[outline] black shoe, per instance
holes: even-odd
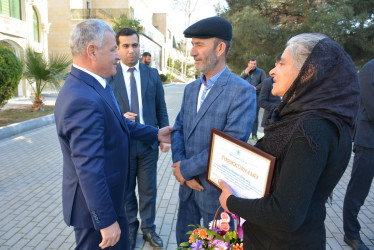
[[[130,232],[129,237],[130,246],[130,250],[131,250],[135,249],[136,243],[137,232],[133,233]]]
[[[353,239],[351,239],[346,236],[345,234],[344,237],[344,241],[354,250],[369,250],[369,248],[361,241],[363,240],[357,239],[359,240]]]
[[[154,232],[149,232],[151,233],[144,234],[143,237],[144,240],[149,242],[152,247],[163,247],[163,242],[161,238]]]

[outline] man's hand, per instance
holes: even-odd
[[[171,142],[170,135],[172,128],[171,126],[167,126],[165,127],[164,127],[160,129],[159,130],[158,135],[158,139],[161,143],[165,143],[170,144]]]
[[[248,74],[251,69],[249,66],[245,69],[245,74]]]
[[[127,111],[124,115],[124,117],[134,122],[135,122],[135,117],[138,115],[136,113],[128,112]]]
[[[174,167],[173,173],[176,179],[181,185],[185,185],[186,181],[183,177],[180,170],[180,161],[177,162],[172,165],[173,169]]]
[[[224,181],[220,179],[218,182],[222,189],[222,192],[219,198],[219,200],[223,209],[231,213],[227,207],[227,200],[229,196],[233,195],[233,191],[232,190]]]
[[[162,152],[168,152],[170,150],[171,144],[165,143],[160,143],[160,148]]]
[[[117,221],[113,223],[113,224],[106,228],[100,230],[100,232],[102,236],[102,241],[99,245],[99,247],[103,249],[109,247],[113,246],[118,242],[120,238],[121,232],[118,222]]]
[[[199,191],[203,191],[204,189],[204,188],[196,179],[192,179],[188,181],[186,181],[186,185],[192,189]]]

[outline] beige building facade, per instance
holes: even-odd
[[[118,1],[100,0],[48,0],[49,21],[51,24],[48,38],[49,52],[70,53],[69,42],[69,38],[73,28],[78,23],[87,19],[100,19],[112,25],[111,21],[115,18],[119,18],[121,14],[126,14],[127,17],[139,20],[144,29],[143,33],[140,37],[140,50],[141,54],[146,51],[152,53],[152,62],[151,66],[157,68],[162,73],[166,74],[167,68],[167,59],[173,52],[173,37],[171,32],[168,28],[168,15],[165,13],[153,13],[151,8],[146,0],[122,0]]]
[[[20,59],[24,57],[25,49],[29,46],[38,52],[48,54],[48,33],[49,29],[48,14],[48,0],[0,0],[0,44],[10,48],[16,55]],[[22,79],[18,87],[16,94],[16,96],[31,96],[31,88],[24,78]]]

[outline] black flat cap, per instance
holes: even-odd
[[[221,17],[216,16],[208,18],[204,19],[203,19],[193,24],[187,28],[184,32],[184,36],[188,38],[202,38],[204,39],[214,37],[223,39],[229,41],[231,41],[232,37],[232,25],[225,19]]]

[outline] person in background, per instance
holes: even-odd
[[[271,116],[272,112],[278,105],[281,101],[281,97],[277,96],[274,96],[271,92],[273,87],[273,83],[274,83],[273,77],[270,76],[268,79],[267,77],[262,85],[262,86],[258,99],[258,103],[260,107],[264,109],[263,117],[262,119],[261,126],[265,128],[265,123]],[[277,65],[281,59],[282,52],[276,58],[275,66],[278,66]]]
[[[172,147],[173,173],[180,184],[179,193],[179,205],[176,229],[177,244],[188,241],[189,237],[186,233],[190,230],[188,226],[192,224],[200,224],[201,218],[206,228],[213,219],[216,211],[220,205],[218,200],[220,192],[206,181],[206,175],[210,142],[210,135],[213,127],[238,139],[246,142],[250,134],[250,130],[253,124],[255,113],[255,89],[241,78],[230,72],[226,65],[226,57],[231,44],[232,32],[232,26],[227,20],[221,17],[216,16],[200,20],[183,31],[186,38],[192,38],[192,47],[190,55],[194,57],[196,69],[203,73],[201,77],[186,86],[184,93],[181,109],[176,119],[172,132]]]
[[[117,66],[117,73],[108,80],[113,90],[114,94],[125,117],[135,122],[152,126],[158,128],[167,127],[169,123],[164,94],[164,90],[157,69],[146,66],[138,61],[140,51],[139,36],[137,32],[130,28],[123,28],[117,32],[116,37],[117,49],[121,57],[121,61]],[[140,227],[143,233],[143,239],[149,242],[152,247],[163,247],[163,241],[156,232],[155,218],[156,214],[157,182],[157,164],[159,152],[157,142],[151,144],[146,144],[139,140],[132,140],[130,143],[130,167],[129,188],[126,196],[126,212],[129,220],[130,238],[130,243],[131,249],[135,249],[137,233],[139,226],[139,221],[137,217],[138,211],[140,215],[141,223]],[[168,151],[171,146],[160,143],[160,147],[163,152]],[[139,207],[135,190],[138,185],[139,203]]]
[[[265,71],[257,67],[257,60],[254,58],[250,58],[247,68],[243,70],[242,74],[239,76],[249,82],[255,89],[256,91],[256,97],[257,101],[256,112],[255,120],[252,129],[252,140],[257,141],[258,139],[257,135],[258,127],[258,119],[259,111],[260,107],[258,101],[259,96],[262,85],[266,77]]]
[[[274,172],[269,194],[259,199],[245,199],[234,196],[229,186],[223,180],[218,181],[223,190],[220,199],[221,205],[227,210],[247,220],[243,225],[244,237],[244,249],[326,249],[326,232],[324,223],[326,215],[325,202],[345,171],[351,155],[352,143],[351,129],[354,126],[359,105],[360,91],[358,79],[354,63],[346,52],[334,41],[322,34],[308,33],[295,36],[290,39],[280,61],[269,73],[274,79],[272,94],[278,96],[282,96],[283,100],[275,110],[265,129],[265,136],[254,146],[276,157]]]
[[[73,65],[70,73],[59,93],[55,107],[55,118],[58,137],[61,147],[63,158],[62,200],[64,220],[68,226],[74,226],[76,242],[76,249],[101,249],[113,247],[117,249],[129,249],[129,235],[128,223],[124,208],[128,182],[130,138],[143,141],[148,144],[153,144],[157,139],[162,142],[170,143],[170,126],[161,129],[136,123],[124,118],[111,90],[110,86],[105,79],[115,74],[117,62],[120,58],[118,53],[113,29],[103,21],[91,19],[80,23],[74,28],[71,36],[70,43],[73,59]]]
[[[151,54],[148,52],[144,52],[142,55],[142,63],[148,66],[150,66],[151,62]]]
[[[361,207],[364,203],[369,192],[374,175],[374,89],[374,59],[365,64],[359,73],[359,78],[361,90],[361,99],[357,122],[354,132],[354,143],[353,150],[355,154],[351,175],[344,201],[343,210],[343,215],[344,241],[354,249],[364,250],[368,248],[361,239],[359,232],[361,228],[360,224],[357,218]]]

